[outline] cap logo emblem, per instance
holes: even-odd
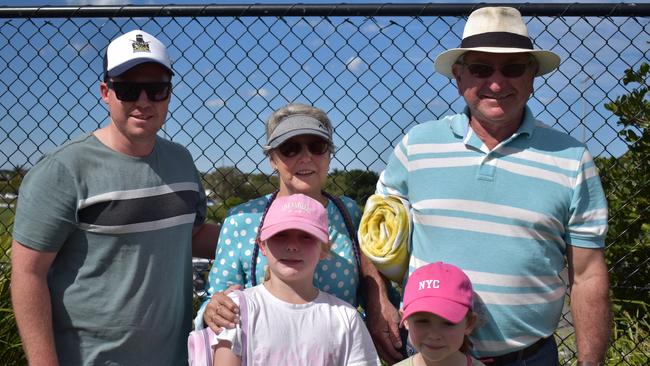
[[[287,202],[287,203],[283,205],[283,209],[288,212],[303,212],[307,214],[311,214],[311,210],[309,206],[303,203],[299,202]]]
[[[419,286],[418,290],[422,290],[426,289],[435,288],[435,289],[440,288],[440,280],[422,280],[424,281],[419,281]]]
[[[133,43],[132,44],[133,52],[151,52],[149,45],[149,42],[144,41],[143,37],[140,33],[136,35],[136,40],[131,42]]]

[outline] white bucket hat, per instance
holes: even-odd
[[[454,78],[452,70],[453,65],[461,55],[469,51],[474,51],[492,53],[529,53],[536,58],[539,68],[536,77],[551,72],[559,66],[561,57],[550,51],[533,49],[533,43],[529,37],[527,27],[519,11],[510,7],[483,7],[472,12],[469,16],[465,26],[460,47],[442,52],[435,60],[435,70],[449,78]]]
[[[152,35],[141,30],[133,30],[118,37],[109,44],[104,59],[104,66],[105,76],[110,77],[115,77],[142,63],[153,62],[160,64],[172,75],[171,63],[166,46]]]

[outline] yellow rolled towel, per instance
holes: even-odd
[[[409,253],[409,242],[411,226],[409,203],[396,196],[384,196],[375,194],[369,197],[366,203],[359,227],[358,234],[360,247],[362,251],[374,264],[381,273],[394,282],[401,283],[408,269]]]

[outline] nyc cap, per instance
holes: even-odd
[[[405,289],[403,304],[403,313],[401,324],[411,315],[418,312],[426,312],[435,314],[455,324],[463,320],[467,313],[472,307],[472,285],[466,274],[458,267],[441,262],[436,262],[416,269],[409,277]]]
[[[264,241],[278,233],[286,230],[295,229],[308,233],[324,243],[329,242],[328,227],[328,218],[326,209],[320,202],[308,196],[301,194],[294,194],[286,196],[276,197],[272,203],[264,219],[260,234],[260,240]]]
[[[166,46],[153,36],[141,30],[133,30],[114,39],[108,46],[104,60],[104,65],[105,77],[115,77],[142,63],[153,62],[160,64],[172,75],[171,63]]]

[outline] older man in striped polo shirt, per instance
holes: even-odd
[[[607,223],[607,204],[594,161],[583,143],[536,120],[526,104],[533,90],[534,78],[558,68],[561,59],[552,52],[534,49],[525,24],[519,12],[513,8],[487,7],[475,11],[469,16],[464,32],[461,47],[443,52],[434,62],[437,71],[455,81],[467,106],[461,113],[418,125],[411,129],[396,147],[377,185],[377,193],[398,196],[408,200],[412,206],[413,224],[410,271],[430,262],[442,261],[460,266],[471,278],[478,299],[476,309],[481,320],[473,336],[475,354],[487,365],[555,365],[559,362],[553,335],[561,316],[567,285],[561,275],[567,263],[573,321],[577,338],[579,365],[597,365],[604,360],[610,329],[610,317],[607,270],[603,252]]]

